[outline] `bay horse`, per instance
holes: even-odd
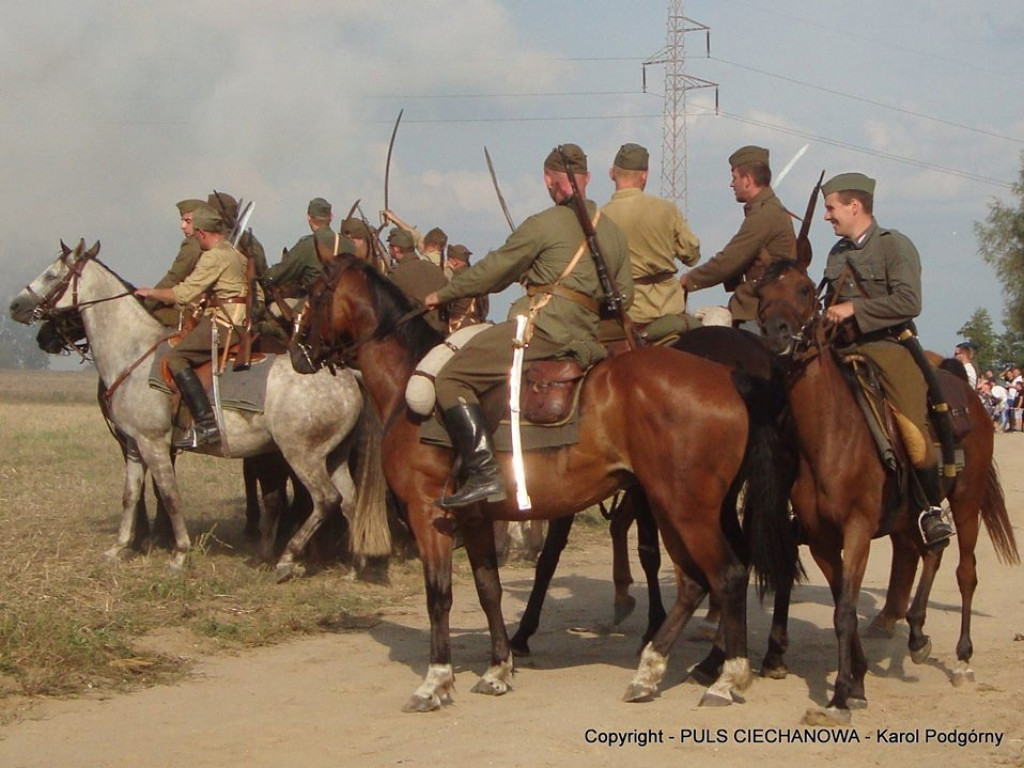
[[[639,667],[623,698],[633,702],[654,696],[667,667],[667,653],[693,611],[709,590],[722,602],[726,658],[721,675],[705,693],[703,703],[728,704],[751,680],[746,650],[746,570],[719,522],[719,509],[730,488],[743,479],[740,469],[749,462],[751,479],[772,477],[773,456],[748,453],[749,415],[744,400],[725,367],[669,349],[646,348],[599,363],[586,378],[579,400],[579,439],[575,445],[526,454],[525,463],[533,509],[521,514],[512,495],[504,503],[485,503],[453,513],[437,506],[435,500],[444,495],[452,473],[453,450],[420,442],[420,418],[407,409],[404,397],[407,382],[419,360],[439,341],[401,292],[376,270],[346,255],[332,263],[312,290],[303,338],[294,341],[293,360],[302,371],[336,363],[357,367],[386,427],[382,447],[384,470],[392,491],[403,504],[422,561],[430,626],[430,661],[426,677],[405,705],[405,711],[430,711],[450,702],[454,681],[451,659],[449,617],[452,600],[452,531],[459,526],[491,637],[491,664],[472,690],[497,696],[510,690],[513,663],[503,617],[493,527],[493,520],[552,519],[575,514],[610,496],[615,489],[641,485],[675,567],[678,595],[663,626],[642,652]],[[749,517],[763,525],[766,549],[783,525],[785,505],[768,490],[754,495]],[[754,553],[771,577],[779,572],[772,557]],[[499,458],[507,484],[512,478],[510,456]]]
[[[880,535],[895,479],[884,467],[864,416],[844,378],[828,333],[815,286],[806,273],[810,258],[774,263],[759,282],[759,320],[772,350],[788,362],[786,387],[799,451],[799,468],[791,498],[812,554],[828,582],[836,605],[834,620],[838,641],[838,671],[832,698],[825,710],[808,710],[806,722],[849,723],[851,704],[866,704],[864,681],[867,665],[859,634],[856,609],[872,538]],[[959,557],[957,580],[961,595],[961,629],[956,651],[958,661],[952,677],[955,684],[972,678],[969,664],[973,651],[970,635],[972,601],[977,582],[975,552],[981,516],[1001,562],[1018,563],[1019,556],[993,459],[993,427],[979,398],[973,396],[965,379],[955,379],[965,391],[972,428],[963,440],[963,468],[947,494],[956,526]],[[914,662],[924,662],[932,646],[923,629],[929,595],[943,552],[926,550],[904,500],[890,531],[894,552],[888,597],[881,624],[889,624],[905,611],[910,628],[909,646]],[[924,561],[922,576],[909,613],[905,608],[919,557]]]
[[[99,242],[87,251],[83,240],[73,250],[62,243],[60,255],[10,303],[11,318],[24,324],[67,311],[79,311],[101,381],[119,383],[107,389],[109,418],[115,427],[134,442],[138,453],[126,455],[122,518],[116,545],[106,553],[113,558],[125,556],[132,541],[136,507],[148,468],[170,517],[175,542],[171,566],[177,570],[185,566],[190,545],[171,456],[172,417],[170,396],[149,386],[150,356],[167,330],[147,312],[129,285],[97,259]],[[326,515],[342,509],[352,524],[352,545],[357,553],[369,555],[388,554],[391,545],[386,529],[379,526],[377,510],[383,509],[385,488],[375,451],[379,450],[379,425],[352,372],[326,373],[311,377],[297,374],[286,357],[278,357],[269,370],[264,411],[257,413],[223,409],[226,443],[207,452],[220,456],[228,444],[234,457],[253,456],[279,450],[313,497],[314,511],[289,542],[275,567],[279,580],[294,574],[295,562]],[[353,449],[366,453],[360,473],[361,491],[358,495],[346,460]],[[265,540],[274,541],[270,520],[263,531]]]

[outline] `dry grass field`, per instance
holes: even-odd
[[[188,670],[171,643],[152,641],[163,633],[208,652],[264,645],[301,634],[365,626],[381,604],[421,593],[419,563],[392,563],[388,587],[356,582],[343,564],[321,568],[313,577],[278,586],[269,570],[253,566],[254,547],[243,539],[244,494],[240,463],[186,455],[179,457],[178,468],[194,552],[186,574],[172,575],[164,551],[154,550],[127,562],[113,563],[102,555],[117,538],[123,462],[97,407],[95,373],[0,371],[0,529],[0,721],[14,717],[29,697],[140,687],[176,678]],[[150,510],[156,509],[149,490]]]

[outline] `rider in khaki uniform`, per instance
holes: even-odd
[[[755,319],[758,304],[754,284],[768,266],[778,260],[794,258],[796,241],[791,218],[771,188],[771,171],[769,165],[769,150],[760,147],[744,146],[729,157],[735,199],[744,205],[744,220],[739,230],[724,248],[707,262],[686,274],[681,281],[685,290],[693,292],[722,283],[733,293],[728,306],[735,326]]]
[[[454,332],[462,328],[486,322],[489,311],[489,297],[485,294],[459,299],[450,305],[449,331]],[[447,273],[449,280],[469,267],[472,254],[467,247],[461,244],[453,244],[448,247],[446,262]]]
[[[180,228],[184,236],[176,256],[166,274],[154,287],[159,288],[170,288],[182,282],[194,268],[201,254],[201,250],[194,235],[192,221],[194,210],[206,204],[200,199],[185,199],[176,204],[180,218]],[[166,327],[176,327],[180,326],[181,314],[176,308],[166,306],[151,298],[143,302],[148,311]]]
[[[637,144],[627,143],[619,149],[609,174],[617,189],[611,199],[601,210],[621,228],[628,241],[634,287],[634,301],[628,313],[634,323],[643,326],[663,316],[683,314],[686,307],[686,297],[679,281],[675,279],[676,261],[691,267],[701,259],[699,241],[678,208],[670,201],[644,193],[648,177],[649,155],[647,149]]]
[[[600,360],[606,352],[596,339],[600,305],[604,298],[597,271],[571,201],[572,193],[568,172],[574,173],[581,195],[585,195],[589,175],[586,156],[576,144],[565,144],[565,161],[556,148],[544,161],[544,183],[555,205],[527,219],[512,233],[504,245],[453,278],[448,285],[424,300],[429,308],[470,296],[499,291],[520,280],[527,288],[527,295],[511,306],[510,317],[522,314],[531,317],[525,360],[575,356],[584,368]],[[509,320],[481,332],[460,349],[436,376],[436,395],[444,421],[462,461],[462,484],[457,494],[437,500],[442,507],[464,506],[483,499],[502,500],[506,493],[478,398],[482,393],[507,380],[511,366],[516,323]],[[598,242],[611,276],[629,307],[633,293],[627,242],[620,229],[589,200],[584,204],[595,225]]]
[[[902,332],[913,328],[912,321],[921,311],[921,264],[919,255],[911,240],[897,231],[879,227],[873,215],[875,180],[859,173],[845,173],[834,177],[822,187],[826,211],[825,219],[832,223],[836,235],[841,237],[829,253],[825,273],[829,286],[826,315],[831,322],[847,324],[853,333],[855,350],[878,365],[885,395],[899,413],[911,421],[923,437],[924,451],[913,460],[915,473],[925,499],[920,500],[919,526],[927,546],[944,545],[954,531],[941,515],[942,494],[937,456],[927,426],[927,386],[923,375],[912,355],[897,339]]]
[[[425,258],[420,257],[416,252],[414,236],[408,231],[397,227],[390,231],[388,239],[389,248],[394,265],[387,275],[413,303],[421,306],[426,296],[437,291],[448,283],[441,268]],[[441,321],[439,312],[435,307],[423,317],[428,324],[443,335],[447,335],[447,325]]]
[[[204,444],[219,442],[220,436],[215,416],[206,393],[193,368],[211,360],[211,325],[216,326],[219,348],[234,343],[234,327],[245,323],[245,299],[248,288],[246,278],[246,258],[227,241],[225,233],[225,224],[219,213],[206,205],[193,212],[193,225],[202,253],[195,267],[185,280],[171,288],[140,288],[135,293],[142,298],[150,298],[184,309],[207,294],[209,300],[201,320],[166,356],[166,362],[184,399],[194,418],[194,426],[186,438],[175,443],[176,448],[194,448]]]

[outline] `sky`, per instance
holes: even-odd
[[[404,109],[394,148],[389,193],[391,208],[422,231],[437,225],[480,257],[509,234],[486,169],[485,145],[516,223],[550,204],[540,178],[543,158],[556,143],[577,142],[591,158],[590,198],[604,203],[614,191],[606,171],[622,142],[637,142],[651,149],[651,192],[660,193],[665,68],[642,65],[665,49],[669,3],[659,1],[433,0],[377,2],[289,0],[140,2],[20,0],[6,4],[0,34],[0,207],[0,289],[10,298],[57,255],[60,241],[101,241],[103,262],[137,286],[155,283],[173,259],[180,240],[175,202],[217,189],[254,202],[252,226],[272,262],[307,231],[305,205],[316,195],[332,201],[339,220],[356,199],[374,222],[383,206],[385,159],[395,117]],[[927,1],[686,0],[684,16],[710,29],[684,35],[687,74],[718,85],[690,91],[686,98],[686,214],[707,258],[725,246],[743,215],[729,188],[728,155],[746,143],[768,147],[776,173],[806,144],[809,148],[776,190],[786,205],[801,216],[817,174],[860,171],[877,179],[875,213],[880,225],[900,230],[916,243],[923,263],[924,309],[918,323],[924,346],[951,354],[958,330],[978,307],[987,307],[998,327],[1004,302],[994,273],[978,256],[974,227],[995,199],[1010,203],[1024,148],[1024,3],[1009,0],[973,4]],[[811,231],[817,279],[834,236],[819,205]],[[691,307],[726,302],[720,288],[691,295]],[[500,313],[516,293],[514,287],[495,303]]]

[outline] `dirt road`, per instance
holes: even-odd
[[[371,628],[321,636],[236,657],[200,658],[193,678],[182,684],[99,700],[47,701],[31,711],[29,719],[0,729],[0,767],[93,768],[271,766],[578,766],[712,764],[727,768],[818,764],[901,766],[1024,766],[1024,569],[998,565],[985,533],[978,547],[980,580],[973,627],[975,684],[954,689],[950,681],[959,622],[959,597],[954,577],[955,557],[948,556],[937,581],[927,627],[935,644],[930,661],[915,666],[907,655],[905,624],[893,640],[865,640],[871,666],[867,682],[868,709],[854,712],[852,728],[826,731],[799,725],[806,708],[826,704],[836,663],[831,601],[818,571],[806,557],[811,582],[798,588],[791,625],[790,676],[785,681],[755,680],[744,703],[725,708],[698,709],[702,688],[686,678],[686,668],[702,657],[706,643],[689,639],[675,648],[661,695],[647,704],[626,704],[619,701],[635,668],[644,601],[638,584],[639,610],[622,626],[611,631],[610,550],[602,546],[567,551],[530,659],[518,665],[514,691],[498,699],[469,693],[486,666],[489,642],[471,583],[457,585],[452,624],[458,679],[455,704],[430,714],[402,714],[401,707],[425,674],[428,648],[427,623],[421,597],[390,607]],[[998,435],[997,456],[1018,541],[1024,540],[1024,435]],[[881,540],[875,545],[859,610],[862,618],[871,618],[882,603],[890,546]],[[517,620],[530,585],[531,571],[515,567],[504,572],[506,618]],[[755,604],[751,616],[751,655],[756,662],[764,650],[769,613]],[[189,637],[151,637],[154,647],[184,655],[198,655]],[[667,596],[673,593],[668,570],[662,572]]]

